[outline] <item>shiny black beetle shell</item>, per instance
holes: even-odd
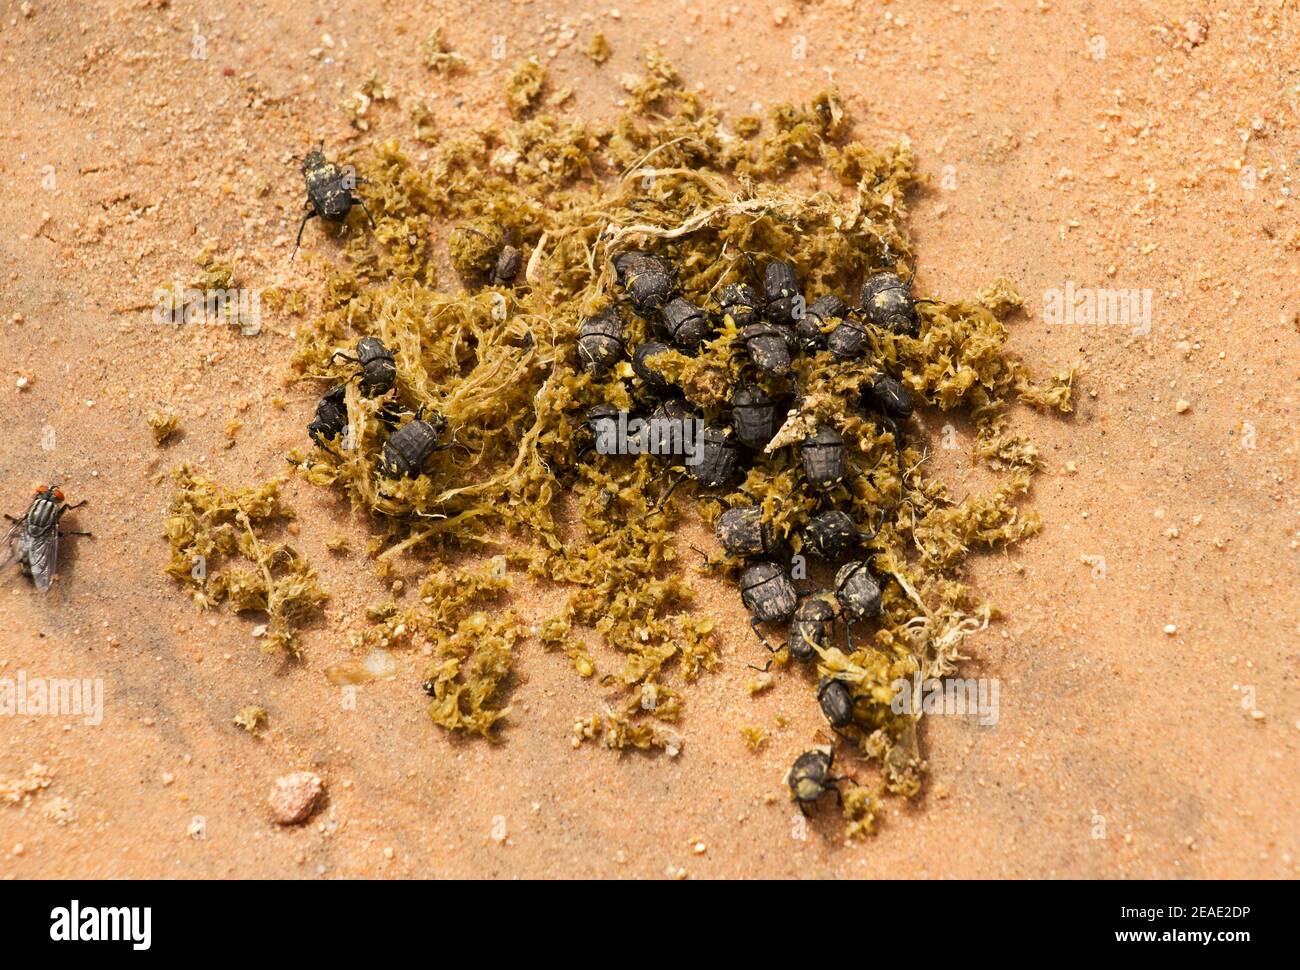
[[[418,419],[412,420],[394,432],[384,446],[383,455],[383,472],[389,476],[414,478],[421,474],[424,464],[432,453],[445,447],[438,441],[445,423],[440,417],[436,416],[432,420]]]
[[[804,353],[811,353],[827,348],[828,336],[823,327],[828,321],[845,319],[848,309],[844,301],[834,294],[825,294],[810,303],[804,316],[795,323],[795,329],[800,348]]]
[[[397,373],[394,356],[378,337],[364,337],[359,340],[356,349],[356,358],[361,365],[361,375],[359,385],[361,392],[368,397],[381,395],[392,389],[396,385]]]
[[[612,405],[603,403],[591,407],[587,412],[584,423],[589,431],[595,436],[599,436],[603,424],[607,422],[618,423],[619,410]]]
[[[798,606],[791,623],[788,649],[791,657],[798,661],[812,660],[817,654],[813,646],[823,649],[830,645],[835,612],[834,600],[828,590],[807,599]]]
[[[715,527],[715,534],[719,543],[729,555],[743,557],[771,556],[778,555],[782,550],[782,544],[774,534],[769,522],[764,521],[761,508],[757,506],[730,508],[720,516]]]
[[[307,154],[302,164],[302,171],[309,203],[317,216],[331,222],[342,222],[347,216],[356,201],[352,191],[355,186],[355,178],[351,169],[340,166],[326,159],[322,151],[315,149]]]
[[[760,449],[766,446],[776,434],[780,424],[778,403],[756,385],[743,385],[732,397],[732,416],[738,439],[749,448]]]
[[[850,515],[844,511],[832,509],[818,513],[811,518],[802,533],[804,541],[803,547],[824,560],[834,562],[839,560],[859,543],[861,536],[856,524]]]
[[[811,485],[818,486],[832,484],[843,478],[845,467],[845,456],[843,440],[839,433],[832,427],[823,424],[818,426],[815,432],[800,443],[800,451],[805,475]]]
[[[854,720],[854,700],[851,692],[842,681],[832,678],[823,678],[819,684],[817,695],[820,708],[832,727],[838,729],[851,725]]]
[[[688,474],[703,486],[710,487],[725,485],[735,477],[739,459],[739,447],[730,428],[711,425],[704,429],[701,460],[697,463],[685,465]]]
[[[694,434],[693,428],[688,428],[686,422],[693,422],[698,416],[683,402],[675,397],[662,402],[651,412],[647,427],[647,440],[650,453],[665,457],[673,454],[689,434]]]
[[[314,417],[307,427],[308,435],[319,445],[325,448],[327,442],[342,433],[348,422],[348,414],[345,401],[346,385],[340,384],[330,389],[323,397],[317,406]]]
[[[842,319],[841,323],[832,330],[827,338],[827,347],[838,359],[849,360],[861,357],[868,348],[868,331],[862,322],[852,316],[847,316]]]
[[[774,261],[766,267],[763,284],[765,300],[765,316],[771,322],[781,325],[792,325],[804,317],[805,311],[795,268],[791,263],[783,261]]]
[[[781,566],[769,561],[761,561],[748,566],[742,573],[739,582],[742,600],[745,606],[759,621],[767,623],[783,623],[789,619],[797,607],[797,594],[792,583]]]
[[[788,373],[790,368],[790,338],[788,330],[769,322],[758,322],[745,327],[740,333],[740,337],[756,367],[765,374],[775,377],[781,377]]]
[[[901,335],[916,336],[919,330],[914,301],[908,285],[896,273],[885,271],[873,275],[864,282],[861,291],[861,307],[868,320],[874,325]]]
[[[761,300],[753,288],[743,283],[724,285],[719,300],[721,311],[724,315],[730,316],[735,326],[742,330],[757,320],[762,308]]]
[[[491,275],[492,284],[504,285],[513,283],[522,265],[522,252],[517,247],[507,244],[502,249],[498,257]]]
[[[882,608],[882,591],[866,562],[852,561],[844,565],[838,572],[835,578],[835,596],[847,618],[857,620],[878,615]]]
[[[626,289],[636,313],[644,317],[650,316],[666,304],[677,294],[675,271],[668,261],[655,255],[638,252],[624,252],[615,257],[613,261],[618,282]]]
[[[610,307],[583,321],[579,327],[577,341],[578,356],[584,370],[598,377],[602,376],[625,354],[624,334],[622,322],[614,308]]]
[[[799,804],[801,809],[817,800],[831,784],[830,773],[833,764],[834,750],[828,747],[819,747],[803,753],[795,761],[786,778],[787,784],[794,800]]]
[[[686,349],[697,348],[712,332],[712,323],[704,310],[681,297],[677,297],[666,303],[661,312],[662,330],[676,346]]]
[[[907,387],[901,381],[882,373],[869,385],[863,388],[861,395],[861,402],[864,409],[882,414],[896,420],[907,420],[915,410],[915,398]]]
[[[664,396],[673,393],[674,389],[665,377],[651,367],[650,362],[652,358],[671,349],[661,342],[649,341],[637,346],[633,354],[632,363],[633,371],[646,385],[651,391],[660,396]]]

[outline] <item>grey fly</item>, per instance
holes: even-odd
[[[74,505],[65,503],[62,491],[56,486],[38,486],[32,501],[22,517],[4,516],[13,524],[4,538],[9,543],[9,554],[3,565],[16,557],[23,574],[29,576],[38,590],[46,593],[51,586],[57,564],[58,540],[61,534],[69,534],[90,536],[89,532],[60,533],[59,521],[66,512],[87,504],[84,500]]]

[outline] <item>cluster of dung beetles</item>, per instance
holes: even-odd
[[[700,461],[684,469],[702,488],[727,486],[742,478],[747,459],[764,451],[782,426],[789,408],[757,382],[772,384],[791,375],[794,358],[827,351],[839,362],[863,358],[871,347],[871,329],[916,337],[920,327],[910,286],[894,272],[878,272],[864,280],[856,309],[831,293],[806,303],[793,264],[774,260],[763,271],[761,292],[743,282],[722,287],[715,313],[682,297],[673,265],[659,255],[627,251],[614,258],[614,270],[625,298],[580,323],[576,348],[584,369],[600,378],[629,355],[632,369],[650,394],[652,430],[658,419],[688,420],[697,417],[677,389],[654,367],[655,358],[671,348],[692,356],[717,334],[717,321],[729,316],[756,380],[744,381],[731,394],[730,422],[705,424]],[[790,547],[784,538],[775,534],[758,504],[727,509],[716,522],[716,539],[728,555],[744,561],[739,577],[740,595],[757,637],[771,650],[758,625],[789,623],[788,655],[797,662],[815,661],[818,648],[830,647],[835,620],[844,620],[850,651],[852,625],[882,612],[882,587],[867,560],[853,556],[877,531],[863,529],[847,512],[832,508],[813,515],[802,531],[800,548],[828,562],[841,564],[830,589],[797,592],[789,571]],[[838,430],[821,423],[796,446],[808,487],[822,491],[842,482],[846,473],[845,445]],[[861,394],[860,407],[876,415],[899,438],[898,423],[907,421],[916,406],[912,395],[901,381],[882,373]],[[787,779],[792,796],[803,809],[837,781],[829,776],[834,751],[819,749],[801,755]],[[835,732],[853,724],[855,697],[845,681],[825,677],[818,686],[818,703]],[[618,302],[628,302],[636,314],[654,324],[655,334],[629,350]],[[598,405],[586,415],[591,431],[618,414],[610,405]]]
[[[871,347],[871,329],[914,337],[919,331],[916,303],[906,282],[896,272],[876,272],[862,283],[858,307],[851,308],[834,293],[806,302],[793,264],[772,260],[763,271],[761,291],[743,282],[723,286],[714,312],[683,297],[672,263],[658,255],[630,250],[613,258],[616,280],[625,297],[579,324],[576,347],[580,367],[600,378],[626,357],[653,401],[651,430],[697,418],[678,390],[654,365],[655,358],[671,349],[694,355],[717,333],[719,319],[730,317],[755,376],[776,381],[791,376],[793,359],[826,351],[841,362],[863,358]],[[801,533],[801,549],[840,567],[831,588],[799,593],[790,578],[788,541],[774,533],[758,505],[729,508],[716,522],[716,537],[728,555],[743,560],[738,589],[756,635],[770,649],[758,625],[790,623],[787,651],[795,662],[814,662],[818,651],[831,645],[835,620],[843,620],[850,650],[852,625],[881,613],[882,585],[866,559],[851,558],[877,531],[866,531],[845,511],[830,508],[813,515]],[[704,488],[724,487],[739,478],[748,455],[763,452],[784,422],[783,403],[753,379],[733,390],[729,423],[705,424],[699,462],[685,465],[686,473]],[[408,409],[390,397],[378,413],[392,433],[384,447],[381,471],[388,476],[418,477],[428,457],[447,445],[439,441],[446,423],[439,415],[420,413],[398,428]],[[316,215],[339,223],[358,202],[343,169],[326,161],[318,150],[309,154],[303,168],[308,194],[308,219]],[[805,480],[815,490],[841,483],[846,473],[845,445],[837,429],[822,423],[797,445]],[[360,339],[354,355],[336,351],[332,358],[358,363],[358,388],[365,397],[381,397],[396,387],[397,371],[392,352],[376,337]],[[786,778],[793,799],[804,810],[840,780],[831,776],[834,748],[822,746],[798,757]],[[859,404],[884,422],[899,440],[898,423],[911,418],[915,399],[901,381],[882,373],[862,390]],[[339,384],[325,394],[307,431],[323,448],[347,429],[346,384]],[[818,682],[817,702],[835,732],[853,725],[855,698],[848,683],[829,677]],[[646,339],[629,351],[619,303],[655,324],[660,339]],[[509,285],[520,270],[521,252],[509,244],[502,246],[489,282]],[[618,410],[602,403],[587,412],[586,427],[596,434],[602,421],[617,421]]]
[[[428,458],[435,452],[451,446],[440,440],[446,421],[436,413],[421,411],[400,428],[396,427],[401,418],[411,412],[394,398],[388,398],[380,408],[379,418],[392,432],[384,446],[381,471],[388,476],[414,478],[420,474]],[[330,360],[341,359],[359,364],[357,375],[359,392],[368,397],[381,397],[396,387],[397,372],[393,354],[378,338],[364,337],[357,342],[355,356],[337,350]],[[346,404],[346,382],[330,388],[318,404],[314,417],[307,429],[310,436],[320,447],[329,449],[331,440],[345,434],[349,422]]]

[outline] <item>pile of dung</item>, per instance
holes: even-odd
[[[321,392],[342,385],[348,428],[322,444],[290,455],[306,479],[344,494],[375,523],[370,552],[383,576],[397,564],[506,553],[501,568],[431,566],[419,589],[375,608],[359,649],[431,644],[433,659],[423,681],[437,725],[496,737],[508,724],[508,697],[521,643],[531,638],[567,654],[577,673],[620,695],[575,726],[575,744],[593,738],[613,748],[680,749],[690,682],[719,663],[712,620],[692,612],[691,566],[679,559],[673,529],[691,509],[709,525],[728,507],[759,505],[766,521],[796,554],[809,516],[828,503],[879,529],[861,554],[886,582],[880,616],[855,628],[852,646],[820,649],[812,677],[775,655],[778,671],[805,681],[812,706],[819,678],[834,677],[854,687],[853,723],[840,731],[836,768],[877,779],[845,791],[844,810],[851,833],[868,831],[884,793],[916,794],[923,768],[915,716],[891,709],[892,684],[900,678],[941,677],[956,670],[963,638],[988,624],[992,609],[962,576],[969,552],[1014,542],[1038,529],[1038,518],[1019,507],[1041,462],[1033,444],[1007,430],[1007,413],[1017,402],[1069,411],[1071,373],[1037,384],[1006,350],[1004,319],[1020,302],[1002,280],[971,300],[917,302],[917,334],[874,333],[865,356],[843,362],[822,351],[794,363],[798,405],[783,430],[829,424],[845,441],[847,473],[830,491],[810,488],[794,447],[756,455],[742,481],[722,490],[686,481],[660,506],[676,472],[657,455],[603,455],[593,448],[585,416],[597,404],[644,415],[657,401],[626,357],[600,377],[584,370],[575,345],[581,321],[617,305],[629,350],[653,336],[651,323],[628,310],[613,262],[620,253],[640,250],[671,262],[683,297],[712,308],[722,286],[756,281],[754,268],[780,259],[796,266],[808,301],[829,293],[852,295],[869,275],[888,269],[910,282],[914,256],[905,226],[907,193],[918,181],[909,148],[858,144],[838,94],[825,92],[806,107],[782,105],[767,118],[724,119],[651,51],[644,76],[625,79],[631,108],[610,124],[537,114],[545,79],[535,63],[522,64],[511,87],[511,123],[435,143],[428,165],[416,165],[395,141],[374,144],[351,157],[374,228],[355,210],[342,234],[348,268],[328,278],[320,313],[299,326],[294,369]],[[963,413],[978,431],[976,454],[1004,479],[992,493],[956,501],[926,470],[927,444],[915,421],[905,429],[849,406],[882,374],[898,379],[926,409]],[[664,354],[665,372],[694,411],[710,422],[726,421],[745,360],[734,322],[727,317],[698,352]],[[448,447],[433,452],[417,477],[393,477],[384,471],[384,447],[396,428],[431,413],[443,418]],[[533,628],[502,608],[509,591],[506,564],[569,590],[565,609]],[[382,397],[362,394],[353,364],[333,356],[369,335],[393,351],[396,387]],[[507,245],[523,252],[522,267],[512,281],[498,272]],[[737,663],[768,656],[756,640],[736,645]],[[736,572],[743,563],[722,555],[705,567]],[[456,276],[439,278],[448,258]]]

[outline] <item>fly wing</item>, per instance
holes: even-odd
[[[25,521],[21,518],[11,526],[5,535],[3,541],[8,547],[8,553],[0,564],[0,567],[7,566],[14,558],[18,550],[19,538],[25,526]]]
[[[56,524],[43,533],[28,532],[25,537],[27,561],[33,583],[41,593],[48,592],[52,582],[57,561],[58,529]]]

